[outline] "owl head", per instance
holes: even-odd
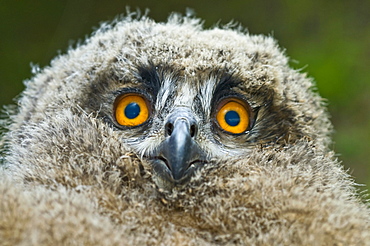
[[[320,97],[312,90],[313,84],[306,76],[289,67],[288,60],[273,38],[250,34],[245,30],[217,27],[203,31],[200,20],[192,17],[183,17],[173,14],[166,23],[157,23],[146,17],[136,19],[128,17],[110,24],[105,24],[81,45],[54,59],[49,67],[37,72],[34,78],[26,82],[27,87],[20,101],[19,113],[13,117],[12,132],[14,138],[7,138],[33,154],[51,152],[56,148],[65,148],[69,155],[78,159],[78,154],[100,155],[104,153],[117,159],[129,152],[134,153],[153,173],[154,182],[160,187],[166,189],[185,184],[191,179],[196,171],[220,159],[247,157],[254,149],[283,148],[302,140],[310,142],[319,149],[326,149],[329,142],[328,134],[331,127]],[[51,141],[47,148],[39,144],[46,139]],[[60,139],[52,140],[54,136],[52,132],[64,135]],[[17,150],[18,157],[22,156],[22,150]]]

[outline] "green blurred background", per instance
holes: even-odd
[[[140,9],[150,9],[149,16],[158,21],[165,21],[169,13],[173,11],[184,13],[187,7],[193,9],[197,16],[205,20],[204,25],[210,28],[215,22],[227,23],[233,20],[248,28],[250,33],[271,35],[278,39],[281,46],[286,49],[292,66],[305,72],[314,77],[321,95],[328,99],[328,105],[336,131],[333,135],[334,141],[333,147],[345,166],[356,179],[358,183],[366,184],[370,188],[370,81],[370,0],[333,0],[329,1],[317,0],[251,0],[247,1],[235,0],[224,1],[218,0],[180,0],[176,1],[134,0],[121,1],[117,0],[102,1],[94,0],[72,0],[66,1],[58,0],[0,0],[0,106],[13,103],[12,99],[24,89],[22,81],[31,77],[31,63],[46,67],[53,57],[66,51],[68,46],[82,40],[103,21],[111,20],[118,15],[126,12],[126,6],[131,6],[131,10]]]

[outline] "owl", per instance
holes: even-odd
[[[2,124],[7,130],[1,138],[3,156],[0,178],[0,239],[2,245],[370,245],[370,207],[357,196],[355,185],[330,148],[332,127],[323,100],[315,90],[313,81],[304,74],[289,67],[289,60],[272,37],[250,34],[242,28],[222,27],[203,29],[201,20],[191,16],[171,15],[166,23],[158,23],[146,16],[140,17],[131,14],[111,22],[104,24],[82,43],[52,60],[49,66],[42,69],[34,67],[34,77],[25,82],[26,88],[19,98],[17,107],[7,110],[8,118]]]

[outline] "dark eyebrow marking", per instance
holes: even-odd
[[[218,76],[219,80],[214,91],[214,98],[218,96],[216,95],[221,95],[231,91],[232,89],[233,88],[238,86],[243,81],[236,77],[232,74],[224,72],[225,73],[221,73],[221,76]]]
[[[150,91],[151,94],[156,95],[157,95],[161,87],[162,83],[161,84],[161,79],[158,72],[159,67],[151,63],[147,64],[149,65],[139,65],[137,69],[138,71],[139,78],[140,80],[146,88],[146,89]]]
[[[160,90],[163,85],[163,81],[167,79],[171,80],[174,88],[178,80],[181,76],[181,71],[177,68],[175,68],[166,64],[155,65],[155,64],[149,62],[148,64],[142,65],[137,66],[138,75],[137,73],[138,78],[137,78],[146,92],[152,95],[155,100]]]

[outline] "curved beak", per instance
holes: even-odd
[[[190,176],[199,165],[206,162],[204,151],[200,148],[196,141],[198,126],[193,113],[187,108],[177,108],[170,116],[166,122],[165,129],[166,138],[160,145],[158,149],[157,155],[154,161],[154,169],[160,176],[168,181],[175,183],[182,183],[190,178]]]

